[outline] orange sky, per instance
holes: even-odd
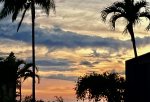
[[[56,96],[62,96],[65,100],[66,101],[74,100],[75,99],[74,95],[75,97],[75,90],[74,92],[75,82],[61,80],[49,79],[45,79],[41,78],[40,84],[36,84],[36,95],[37,99],[52,100],[56,99],[53,97]],[[30,95],[32,93],[31,88],[31,82],[32,82],[29,78],[28,80],[24,82],[22,88],[23,86],[22,95],[23,93],[23,97],[27,95]]]

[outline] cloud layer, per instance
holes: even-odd
[[[123,51],[132,50],[132,44],[130,40],[124,40],[116,39],[109,37],[92,36],[90,35],[85,34],[81,34],[69,31],[66,31],[56,26],[53,27],[53,29],[44,29],[37,26],[36,29],[35,40],[36,38],[36,49],[37,57],[36,61],[37,65],[41,67],[41,71],[45,71],[45,72],[49,70],[51,71],[55,71],[62,72],[58,75],[50,75],[45,78],[59,78],[60,74],[64,72],[76,71],[80,71],[75,67],[80,66],[89,67],[94,68],[102,62],[110,62],[112,61],[108,58],[113,58],[111,54],[119,53],[114,56],[122,56],[121,52],[119,55],[120,50]],[[24,57],[27,57],[30,61],[31,57],[31,27],[29,24],[23,23],[19,32],[17,34],[16,30],[17,26],[16,24],[11,24],[8,22],[2,22],[0,25],[0,40],[1,46],[0,44],[1,51],[0,53],[3,54],[11,50],[19,54],[23,54],[24,52]],[[52,56],[47,56],[53,52],[66,49],[70,49],[68,50],[74,52],[70,52],[70,53],[75,54],[76,58],[78,56],[74,51],[75,50],[83,49],[87,49],[90,48],[92,52],[89,52],[89,54],[84,56],[80,56],[79,60],[74,60],[75,58],[60,58],[64,56],[56,53],[56,56],[50,57]],[[141,38],[139,36],[136,40],[138,47],[142,47],[147,46],[150,44],[150,37],[145,37]],[[108,51],[104,53],[102,53],[96,52],[98,51],[94,49],[99,49]],[[66,77],[64,74],[64,79],[72,80],[74,78],[70,77]],[[97,58],[101,58],[102,59],[97,59]],[[56,57],[58,58],[53,58]],[[93,59],[96,58],[95,60]]]

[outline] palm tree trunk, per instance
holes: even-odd
[[[33,74],[32,88],[32,98],[33,98],[32,102],[35,102],[35,27],[34,29],[35,25],[35,3],[34,2],[36,1],[32,0],[31,1],[31,8],[32,22],[32,58],[33,68],[33,72],[34,76]]]
[[[135,59],[137,56],[136,44],[134,35],[133,26],[132,24],[128,24],[127,28],[131,36],[131,40],[133,45],[134,55],[135,53]]]

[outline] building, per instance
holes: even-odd
[[[131,59],[126,61],[126,74],[127,88],[126,90],[127,94],[126,98],[126,102],[150,102],[150,53],[146,53],[146,54],[139,56],[136,58]]]

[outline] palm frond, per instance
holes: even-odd
[[[23,68],[19,69],[17,72],[18,78],[23,77],[24,74],[29,73],[33,73],[32,69],[29,68],[33,67],[33,63],[26,63]],[[38,71],[38,67],[36,66],[35,65],[36,71]]]
[[[33,64],[32,63],[28,63],[26,64],[25,65],[25,66],[19,70],[18,71],[18,75],[26,72],[29,68],[33,66]]]
[[[134,0],[124,0],[125,3],[129,5],[133,5],[134,4]]]
[[[28,10],[31,4],[29,3],[28,2],[25,6],[25,8],[20,21],[18,25],[17,32],[18,32],[23,20],[27,10]]]
[[[147,2],[143,0],[142,1],[138,1],[135,3],[134,10],[136,10],[137,13],[138,11],[139,13],[140,9],[144,7],[145,9],[148,5],[148,2]]]
[[[101,11],[101,16],[103,21],[105,22],[108,15],[108,14],[113,13],[121,13],[119,14],[125,13],[124,8],[124,4],[120,2],[114,2],[116,3],[112,3],[114,4],[110,6]],[[117,7],[118,6],[120,7]]]
[[[46,14],[49,15],[49,10],[52,9],[55,13],[55,4],[54,0],[36,0],[35,3],[36,4],[42,7],[42,9],[44,9]]]
[[[145,17],[149,20],[149,24],[148,25],[146,28],[147,31],[150,30],[150,12],[141,12],[139,16],[140,17]]]
[[[52,9],[54,13],[56,12],[55,9],[55,4],[54,0],[46,0],[49,2],[46,2],[50,5],[46,7],[45,10],[45,11],[48,16],[51,9]]]
[[[24,75],[28,73],[32,73],[33,75],[33,71],[29,69],[27,69],[27,70],[21,73],[18,73],[17,77],[18,75],[18,78],[24,77]]]
[[[16,20],[17,17],[19,12],[18,11],[17,9],[13,14],[12,17],[12,21],[13,23],[15,19]]]
[[[127,26],[129,25],[127,25],[124,30],[123,33],[123,34],[127,34],[128,31]]]
[[[113,14],[115,15],[111,16],[110,21],[112,28],[113,29],[115,30],[115,26],[116,20],[122,17],[124,17],[124,15],[122,14]]]
[[[124,2],[114,2],[113,5],[119,8],[125,9],[126,5],[126,3]]]
[[[14,9],[12,17],[12,21],[16,20],[16,19],[18,15],[18,13],[24,9],[26,9],[27,1],[28,0],[20,0],[22,1],[18,0],[14,0]]]
[[[19,74],[18,77],[18,78],[22,78],[23,77],[27,74],[33,74],[33,71],[28,69],[29,70],[27,70],[24,72]]]
[[[24,73],[23,80],[24,82],[27,78],[31,77],[32,78],[33,77],[33,73],[26,73],[25,75]]]
[[[6,17],[10,14],[11,14],[11,11],[9,11],[9,8],[6,8],[4,6],[0,12],[0,19],[4,19]]]
[[[55,2],[54,0],[50,0],[50,4],[49,2],[50,6],[50,9],[54,9],[53,10],[55,13],[56,11],[55,7],[56,9]]]
[[[31,73],[25,73],[23,77],[24,78],[24,82],[27,78],[31,77],[31,79],[34,75],[38,80],[38,84],[40,82],[40,78],[39,75],[33,73],[33,72]]]
[[[38,80],[38,83],[40,83],[40,76],[36,74],[35,76]]]
[[[0,0],[0,2],[4,2],[4,0]]]
[[[138,18],[138,14],[137,17],[133,23],[133,26],[135,26],[135,25],[140,23],[141,20],[139,16]]]
[[[21,64],[25,64],[25,61],[23,60],[18,59],[17,61],[16,59],[16,64],[18,68]]]
[[[3,8],[1,9],[0,14],[0,19],[2,19],[9,15],[10,14],[14,11],[14,3],[12,2],[9,1],[11,0],[1,0],[1,2],[4,2]]]

